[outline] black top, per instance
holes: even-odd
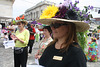
[[[73,43],[74,45],[78,45],[79,47],[79,48],[72,45],[70,46],[69,47],[68,51],[63,53],[59,51],[61,50],[60,49],[56,49],[55,46],[56,45],[52,45],[46,48],[44,52],[39,61],[39,64],[45,67],[87,67],[86,63],[87,61],[84,53],[78,44],[79,43]],[[56,56],[55,58],[54,60],[54,56]]]

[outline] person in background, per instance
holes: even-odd
[[[44,38],[43,33],[43,27],[45,26],[41,25],[40,24],[39,32],[40,30],[40,35],[39,33],[40,38],[38,39],[42,40],[43,36]]]
[[[17,22],[18,28],[18,29],[15,34],[12,34],[11,37],[15,42],[14,53],[14,67],[21,67],[19,66],[24,67],[28,66],[27,65],[28,49],[27,46],[29,41],[29,37],[30,35],[28,30],[23,27],[28,24],[27,23],[26,21],[21,21],[21,20]]]
[[[88,53],[86,55],[88,61],[91,62],[97,62],[98,60],[98,48],[96,40],[98,40],[94,37],[91,37],[91,42],[88,43],[89,48],[88,49]]]
[[[35,43],[35,34],[36,34],[35,25],[33,24],[31,24],[31,27],[35,33],[34,32],[34,39],[33,37]],[[34,43],[33,42],[33,44],[34,44]]]
[[[39,60],[39,64],[45,67],[87,67],[87,63],[86,65],[87,60],[85,55],[82,49],[78,43],[77,36],[77,32],[83,32],[89,29],[91,27],[88,24],[82,21],[79,21],[77,13],[72,10],[66,6],[57,7],[53,5],[52,6],[48,6],[46,10],[45,9],[40,17],[41,18],[36,21],[42,24],[45,24],[50,25],[53,35],[53,39],[54,38],[52,42],[48,44],[47,48],[44,51],[42,55]],[[46,14],[46,13],[48,9],[48,12],[53,13],[55,14],[52,17],[51,15],[53,14]],[[56,10],[54,12],[50,12],[49,10],[50,10],[54,11],[52,9]]]
[[[40,58],[48,44],[52,41],[53,41],[53,40],[50,35],[51,35],[52,32],[50,26],[44,26],[43,31],[44,37],[39,43],[39,49],[37,53],[35,54],[35,58],[37,59],[41,59]]]
[[[10,40],[8,38],[7,32],[4,32],[4,41]]]
[[[8,32],[9,30],[8,36],[9,40],[12,40],[12,38],[10,37],[12,33],[14,33],[15,28],[14,27],[13,23],[11,22],[10,22],[8,27],[7,28]]]
[[[40,37],[39,39],[40,30],[39,32],[39,26],[37,24],[35,29],[36,31],[35,39],[37,43],[38,42],[39,42]]]
[[[89,35],[91,38],[92,34],[92,31],[90,30]]]
[[[40,40],[42,40],[43,36],[43,31],[40,31]]]
[[[0,39],[1,37],[2,25],[0,23]]]
[[[33,24],[31,24],[31,27],[34,28],[36,26]]]
[[[30,33],[29,44],[28,42],[29,50],[29,56],[32,52],[32,49],[35,38],[34,36],[35,32],[35,28],[30,25],[32,24],[27,24],[27,28],[28,26],[27,30],[28,29]]]

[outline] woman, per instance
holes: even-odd
[[[25,21],[19,21],[18,23],[17,21],[18,29],[15,34],[16,35],[11,35],[11,37],[15,42],[14,55],[14,67],[21,67],[19,66],[23,67],[26,67],[27,63],[27,59],[28,53],[27,46],[29,39],[29,35],[30,37],[29,31],[23,27],[28,23]]]
[[[10,40],[8,38],[7,32],[4,32],[4,41]]]
[[[8,36],[10,41],[11,40],[13,39],[10,37],[13,32],[14,34],[15,29],[12,21],[10,24],[9,22],[9,27],[8,25],[7,29],[9,32]]]
[[[50,26],[46,26],[43,28],[43,32],[44,38],[40,41],[39,45],[39,49],[35,56],[36,59],[40,59],[41,56],[47,46],[52,40],[51,36],[50,36],[52,31],[51,30]]]
[[[97,44],[96,39],[95,37],[91,37],[91,42],[88,43],[89,48],[88,49],[88,53],[86,55],[88,61],[93,62],[97,62],[98,60],[98,48]]]
[[[80,21],[78,21],[78,16],[73,10],[66,8],[68,7],[63,6],[58,8],[55,6],[50,6],[50,8],[48,7],[45,11],[44,10],[42,15],[41,15],[39,20],[36,20],[40,23],[44,24],[48,24],[48,25],[50,24],[53,34],[53,38],[54,38],[53,42],[50,43],[47,47],[39,60],[39,64],[45,67],[87,67],[86,64],[86,60],[87,62],[85,55],[80,46],[78,43],[76,32],[83,32],[89,29],[89,25],[87,23]],[[57,12],[55,14],[55,16],[53,16],[50,18],[47,17],[51,17],[49,16],[53,14],[47,14],[45,17],[45,13],[48,9],[49,10],[53,8],[54,9],[55,7],[55,11],[53,12]],[[71,20],[68,20],[69,19]]]

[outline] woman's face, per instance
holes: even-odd
[[[50,36],[50,34],[48,30],[47,29],[43,29],[43,32],[44,36]]]
[[[52,34],[53,32],[53,37],[57,39],[67,36],[68,30],[69,26],[68,28],[69,24],[66,23],[65,25],[65,22],[53,22],[55,23],[51,24]]]
[[[24,24],[20,23],[17,24],[19,29],[20,29],[24,28]]]

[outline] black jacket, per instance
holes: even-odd
[[[69,47],[68,51],[63,53],[62,52],[61,53],[59,49],[55,49],[55,45],[50,46],[46,48],[44,52],[39,61],[39,64],[45,67],[87,67],[86,63],[87,61],[84,53],[78,44],[79,43],[74,43],[74,45],[78,45],[79,47],[79,48],[72,45],[70,46]],[[55,55],[55,60],[54,58]]]

